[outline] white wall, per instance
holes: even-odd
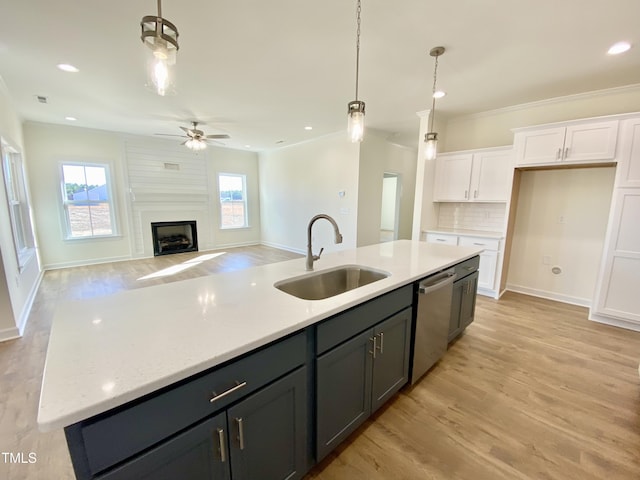
[[[258,189],[258,159],[255,153],[212,146],[197,155],[187,151],[176,142],[150,137],[133,136],[112,132],[52,124],[28,123],[23,127],[29,160],[30,183],[37,229],[40,234],[41,257],[44,268],[53,268],[121,260],[152,255],[152,248],[144,247],[144,242],[150,243],[149,216],[161,209],[163,215],[173,215],[172,211],[197,217],[199,235],[204,240],[198,244],[201,250],[238,245],[259,243],[260,239],[260,223]],[[61,161],[74,161],[110,164],[112,185],[115,202],[119,235],[113,238],[74,240],[64,240],[64,221],[60,191],[59,166]],[[156,192],[138,191],[130,192],[127,156],[133,150],[148,157],[150,163],[183,162],[188,156],[194,164],[198,163],[205,178],[199,179],[198,201],[174,202],[174,206],[161,206],[161,199],[157,194],[163,194],[173,186],[159,188],[156,184]],[[226,230],[220,229],[217,172],[247,174],[249,228]],[[150,176],[159,174],[150,167]]]
[[[302,253],[306,251],[308,222],[315,214],[324,213],[333,217],[339,226],[344,239],[342,245],[334,245],[331,225],[323,220],[316,222],[313,231],[314,254],[322,247],[329,251],[356,247],[358,204],[358,171],[360,144],[350,143],[344,131],[307,142],[260,154],[259,159],[260,206],[262,241],[265,244]],[[341,198],[339,192],[345,192]]]
[[[359,163],[358,194],[357,245],[362,246],[379,243],[380,239],[380,225],[382,206],[383,177],[385,172],[398,173],[401,192],[399,230],[399,238],[404,239],[411,238],[416,171],[416,164],[417,154],[416,150],[390,143],[381,136],[376,135],[374,131],[368,131],[361,147]]]
[[[14,251],[14,246],[4,181],[0,181],[0,263],[0,308],[0,341],[21,335],[25,325],[37,287],[42,277],[37,255],[32,256],[20,270]],[[21,123],[14,109],[4,83],[0,77],[0,136],[23,154],[23,162],[28,165],[28,158],[24,153],[23,133]],[[26,181],[29,180],[27,171]]]
[[[604,242],[615,172],[615,167],[528,171],[522,172],[510,263],[507,280],[507,289],[589,306],[593,294]],[[558,265],[563,271],[560,275],[553,274],[551,268]],[[544,256],[549,256],[549,265],[543,264]]]
[[[443,143],[444,151],[451,151],[508,145],[513,143],[512,128],[598,116],[640,111],[640,84],[631,86],[551,99],[545,101],[515,106],[493,111],[450,119],[447,124]]]
[[[380,227],[383,230],[388,230],[392,231],[395,229],[396,211],[397,189],[399,188],[398,177],[385,175],[383,179],[381,212]]]

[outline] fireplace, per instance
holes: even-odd
[[[152,222],[151,224],[154,252],[154,256],[187,252],[198,251],[198,247],[196,221],[175,221],[173,222]]]

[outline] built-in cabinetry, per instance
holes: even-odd
[[[455,266],[456,280],[453,285],[453,290],[450,321],[449,325],[448,340],[450,342],[462,333],[467,326],[473,322],[475,310],[476,296],[479,275],[478,270],[479,265],[478,258],[475,257]]]
[[[507,202],[510,191],[513,172],[513,155],[511,147],[497,147],[499,148],[482,149],[440,154],[436,160],[434,187],[434,202]]]
[[[409,359],[413,289],[411,284],[346,312],[318,325],[317,330],[316,362],[317,380],[316,402],[317,410],[316,437],[317,461],[322,459],[360,425],[408,381]]]
[[[591,310],[591,318],[635,329],[640,331],[640,296],[637,289],[640,284],[640,117],[622,120],[617,170],[603,258],[594,301]]]
[[[483,236],[481,232],[476,232],[468,234],[462,233],[444,233],[437,231],[428,231],[425,236],[425,240],[430,243],[436,243],[484,248],[484,250],[480,255],[480,260],[477,284],[477,293],[495,298],[499,297],[499,287],[500,281],[499,276],[501,269],[503,258],[503,243],[502,239],[492,235]]]
[[[102,480],[167,479],[183,478],[209,480],[270,478],[275,479],[302,478],[308,467],[307,421],[308,417],[307,373],[307,332],[301,332],[231,363],[108,413],[65,428],[77,479],[98,478]]]
[[[520,167],[582,163],[613,161],[616,156],[616,150],[618,126],[618,119],[612,120],[588,120],[573,122],[569,124],[528,127],[514,130],[515,166]]]

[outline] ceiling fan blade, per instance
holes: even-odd
[[[186,128],[188,127],[179,126],[180,130],[181,128],[185,133],[190,134],[190,129]]]
[[[154,135],[159,136],[165,136],[178,137],[182,138],[186,137],[184,135],[170,134],[155,133]]]
[[[226,134],[214,134],[210,135],[207,135],[206,138],[209,139],[228,139],[232,138],[228,135]]]

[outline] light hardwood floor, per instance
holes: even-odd
[[[586,309],[507,292],[499,302],[479,296],[475,321],[461,338],[452,345],[444,358],[415,386],[404,390],[307,476],[305,480],[360,479],[492,479],[640,479],[640,383],[637,370],[640,357],[640,334],[589,322]],[[66,299],[83,298],[292,258],[300,256],[266,247],[249,247],[227,251],[174,275],[141,280],[141,278],[215,252],[187,254],[46,272],[23,339],[0,344],[0,452],[36,452],[37,464],[7,465],[0,456],[0,479],[74,479],[63,432],[39,433],[36,424],[37,405],[50,324],[56,303]]]

